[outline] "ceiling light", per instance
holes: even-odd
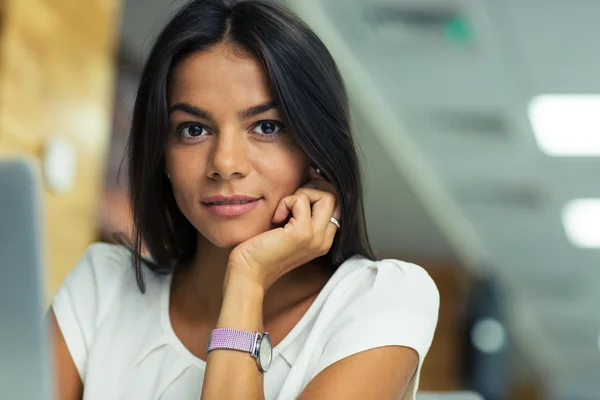
[[[571,201],[565,205],[562,213],[563,223],[566,234],[571,242],[580,247],[589,248],[600,248],[600,199],[577,199]]]
[[[600,156],[600,95],[541,95],[534,98],[530,103],[528,109],[529,116],[539,148],[545,153],[552,156]]]

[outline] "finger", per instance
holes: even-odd
[[[279,225],[284,223],[288,218],[291,214],[291,208],[288,208],[286,202],[284,202],[284,198],[282,198],[279,202],[275,210],[272,220],[273,223]]]
[[[315,213],[315,207],[316,205],[318,210],[323,204],[317,205],[317,203],[325,197],[333,193],[334,205],[331,211],[330,217],[332,216],[339,220],[341,217],[341,205],[334,191],[314,189],[304,187],[300,187],[296,193],[305,193],[308,195],[311,205],[313,205],[313,217]]]
[[[313,178],[307,182],[299,189],[313,189],[326,191],[335,194],[335,196],[338,201],[336,201],[336,209],[333,214],[333,216],[339,219],[341,214],[341,211],[338,194],[334,186],[329,182],[325,180],[322,176],[317,174],[311,167],[309,175],[310,177],[312,173]]]
[[[342,225],[343,223],[341,216],[341,203],[337,202],[331,215],[330,215],[326,229],[326,237],[329,232],[329,230],[332,230],[334,236],[336,231],[337,232],[341,227],[341,223]],[[335,224],[331,221],[331,217],[335,218],[338,222],[340,224],[340,228]]]
[[[338,230],[337,226],[331,222],[329,222],[327,228],[326,226],[323,242],[323,247],[324,245],[328,252],[332,245]]]
[[[303,242],[313,240],[314,232],[311,216],[311,209],[310,202],[307,195],[303,193],[298,193],[294,199],[284,200],[289,202],[287,206],[291,208],[292,216],[283,229],[292,230],[297,241]]]
[[[336,195],[336,202],[335,207],[332,213],[332,217],[336,218],[339,222],[341,218],[341,204],[339,201],[339,197],[335,188],[321,173],[317,172],[316,168],[310,166],[308,175],[309,179],[305,187],[328,191]],[[323,250],[326,254],[332,246],[336,234],[339,229],[337,225],[330,221],[329,220],[325,230],[322,246],[323,244]]]
[[[339,200],[339,198],[336,199],[338,199],[336,202],[332,215],[335,218],[339,221],[341,220],[342,216],[341,203]],[[341,225],[341,222],[340,223]]]
[[[292,209],[294,204],[297,199],[297,194],[300,192],[297,192],[292,195],[282,198],[279,202],[274,213],[272,220],[273,224],[282,224],[286,219],[290,217],[292,213]]]
[[[310,220],[311,226],[311,233],[309,237],[305,237],[311,244],[316,251],[317,249],[320,255],[324,255],[329,252],[335,236],[337,228],[330,220],[336,201],[335,195],[329,192],[311,189],[300,189],[299,192],[305,195],[307,199],[312,205],[311,209],[312,213]],[[308,231],[308,228],[304,227],[302,231]]]
[[[305,193],[296,193],[296,194],[282,198],[279,203],[274,215],[273,222],[280,225],[287,218],[291,215],[290,221],[287,223],[292,223],[296,229],[302,226],[310,226],[311,216],[310,200]]]
[[[311,209],[312,213],[311,217],[315,231],[320,233],[323,235],[332,215],[334,214],[337,201],[335,195],[330,192],[320,190],[305,188],[301,188],[296,192],[306,194],[311,204]]]
[[[327,191],[332,193],[336,193],[335,188],[332,184],[326,181],[315,172],[311,172],[308,174],[313,176],[317,176],[319,178],[314,178],[306,182],[301,188],[305,188],[321,190]],[[284,205],[280,201],[272,219],[273,224],[282,224],[290,215],[291,211],[292,210],[282,206]],[[311,204],[315,202],[317,200],[313,200]],[[312,171],[312,168],[308,170]],[[295,194],[299,192],[297,191]]]

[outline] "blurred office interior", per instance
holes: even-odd
[[[474,391],[489,400],[511,399],[592,400],[600,397],[600,183],[600,0],[280,0],[313,27],[336,58],[350,94],[355,132],[364,158],[368,229],[378,257],[414,261],[427,269],[438,285],[441,296],[440,322],[420,380],[422,392]],[[125,165],[121,166],[139,72],[154,35],[182,0],[0,0],[0,157],[27,155],[38,160],[43,181],[44,229],[48,300],[88,245],[97,240],[111,241],[113,232],[128,232],[130,225]]]

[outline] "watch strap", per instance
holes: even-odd
[[[259,332],[252,332],[228,328],[216,328],[210,333],[207,349],[207,354],[214,349],[232,349],[250,353],[251,355],[255,354],[260,334]]]

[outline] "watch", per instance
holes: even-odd
[[[246,352],[256,359],[258,367],[261,372],[267,372],[271,364],[272,358],[272,342],[268,333],[252,332],[227,328],[217,328],[212,331],[209,337],[206,353],[216,349],[228,349]]]

